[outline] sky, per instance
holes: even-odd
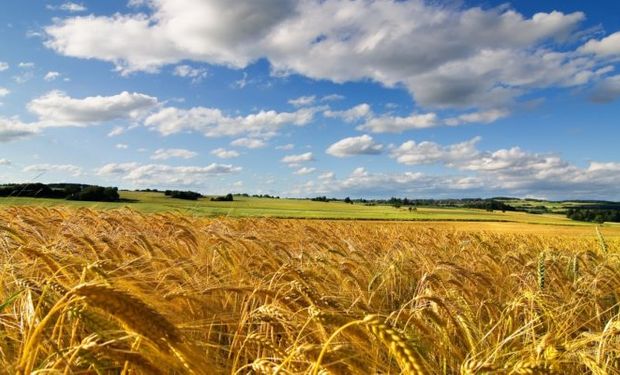
[[[5,0],[0,5],[0,182],[79,182],[131,189],[146,188],[193,190],[207,194],[242,193],[290,196],[447,198],[509,196],[552,199],[620,199],[620,1],[549,0],[486,1],[260,0],[119,0],[75,2],[34,0]]]

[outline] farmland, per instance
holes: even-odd
[[[410,212],[407,207],[396,208],[392,206],[382,205],[347,204],[341,201],[335,202],[319,202],[297,199],[279,199],[236,196],[234,202],[213,202],[206,198],[194,201],[169,198],[162,193],[149,192],[120,191],[122,202],[88,202],[38,198],[24,198],[18,197],[0,198],[0,207],[26,205],[84,207],[103,209],[110,209],[126,207],[146,213],[176,212],[193,216],[262,217],[325,219],[348,219],[393,220],[504,222],[581,226],[592,228],[591,224],[569,220],[563,214],[531,214],[520,212],[488,212],[484,210],[453,207],[420,207]]]
[[[620,370],[618,302],[620,240],[614,227],[537,225],[514,222],[401,222],[208,217],[169,211],[150,214],[127,208],[102,210],[42,205],[0,208],[0,256],[2,265],[0,299],[0,366],[10,373],[167,373],[215,374],[219,373],[348,374],[387,373],[434,374],[616,373]]]

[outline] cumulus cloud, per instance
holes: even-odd
[[[44,80],[50,82],[55,80],[60,77],[61,74],[59,72],[53,71],[48,71],[44,77]]]
[[[592,91],[590,95],[590,99],[595,102],[600,103],[607,103],[613,101],[619,97],[620,97],[620,75],[616,75],[607,78],[597,84]]]
[[[208,71],[204,68],[195,68],[188,65],[179,65],[174,68],[173,75],[185,78],[190,78],[193,83],[198,83],[208,76]]]
[[[104,177],[110,177],[119,178],[137,185],[199,185],[204,183],[215,176],[237,173],[241,171],[241,167],[225,164],[219,164],[213,163],[207,166],[173,166],[162,164],[143,164],[133,162],[129,163],[112,163],[104,165],[96,170],[97,175]]]
[[[1,61],[0,62],[0,72],[4,71],[9,69],[9,64],[5,62]]]
[[[10,90],[0,86],[0,98],[7,96],[9,93],[10,95]]]
[[[109,132],[108,132],[107,136],[110,137],[118,136],[126,132],[127,129],[121,126],[116,126]]]
[[[311,174],[316,171],[316,168],[312,167],[302,167],[295,171],[294,174],[299,175],[307,175]]]
[[[335,173],[330,171],[331,172],[326,172],[319,175],[318,178],[319,180],[323,181],[327,181],[331,180],[335,177]]]
[[[288,155],[282,158],[281,161],[282,162],[286,164],[289,164],[289,166],[296,166],[301,163],[306,162],[313,161],[314,159],[313,154],[312,152],[308,152],[302,154]]]
[[[455,117],[441,119],[435,112],[423,113],[413,113],[408,116],[398,116],[394,115],[389,112],[382,114],[375,113],[367,103],[363,103],[346,110],[335,111],[333,110],[327,110],[323,112],[324,116],[330,118],[339,118],[346,122],[353,123],[358,123],[357,130],[368,131],[375,133],[400,133],[410,130],[429,128],[444,125],[455,126],[472,123],[487,124],[508,116],[510,111],[503,108],[493,108],[477,111],[464,113]]]
[[[381,1],[349,2],[334,0],[319,1],[261,0],[246,2],[187,0],[161,0],[144,3],[148,12],[97,16],[71,17],[57,20],[45,29],[48,47],[64,55],[110,61],[124,74],[139,71],[156,72],[161,66],[187,60],[243,68],[263,57],[269,60],[276,74],[298,73],[311,78],[340,82],[372,80],[389,87],[404,86],[422,106],[442,108],[504,107],[534,88],[585,84],[592,79],[596,61],[580,55],[589,51],[615,53],[615,37],[589,42],[579,52],[552,47],[567,40],[586,17],[582,12],[564,13],[556,11],[525,16],[507,7],[486,9],[461,7],[422,1]]]
[[[438,163],[451,165],[455,163],[460,163],[478,156],[479,152],[476,148],[476,144],[480,141],[481,137],[476,137],[471,140],[456,144],[447,146],[443,146],[433,142],[424,141],[419,143],[411,140],[405,142],[391,151],[390,156],[400,163],[407,165],[433,164]]]
[[[369,131],[375,133],[400,133],[404,131],[415,129],[421,129],[433,127],[439,124],[438,116],[434,113],[428,113],[424,114],[411,114],[410,116],[404,117],[385,115],[370,118],[358,127],[358,130]]]
[[[330,95],[323,96],[320,100],[324,102],[337,101],[346,99],[345,98],[345,96],[338,94],[328,94]]]
[[[366,103],[363,103],[346,110],[337,111],[329,110],[324,111],[323,114],[325,117],[332,118],[339,118],[347,122],[354,122],[358,120],[366,117],[372,115],[370,105]]]
[[[218,148],[211,151],[211,154],[216,156],[216,157],[224,159],[233,158],[240,156],[239,152],[238,152],[234,150],[227,150],[223,148]]]
[[[39,129],[35,126],[21,122],[18,118],[8,118],[0,117],[0,143],[7,142],[30,137],[38,133]]]
[[[12,164],[10,160],[4,158],[0,158],[0,166],[10,166]]]
[[[77,177],[81,176],[83,172],[81,167],[75,165],[69,164],[32,164],[34,165],[29,165],[23,168],[23,172],[34,172],[38,173],[57,172],[70,175],[70,176]]]
[[[356,155],[373,155],[380,154],[383,149],[383,145],[375,142],[371,136],[367,135],[361,135],[363,136],[345,138],[329,146],[325,152],[333,156],[340,157],[344,157]]]
[[[130,147],[126,144],[119,143],[114,146],[118,149],[127,149]]]
[[[173,158],[190,159],[196,157],[198,154],[195,152],[189,150],[176,148],[169,149],[157,149],[150,158],[154,160],[167,160]]]
[[[199,0],[168,0],[144,3],[152,8],[152,14],[116,14],[112,16],[95,16],[77,17],[60,20],[45,29],[49,38],[47,46],[63,54],[76,57],[100,59],[114,63],[119,71],[126,73],[137,71],[157,71],[162,65],[179,62],[187,59],[244,68],[259,55],[262,47],[260,42],[267,36],[274,24],[291,14],[294,10],[294,4],[287,0],[261,0],[231,3],[224,0],[206,2]]]
[[[507,110],[503,109],[491,109],[489,110],[467,113],[451,118],[445,120],[446,125],[453,126],[469,123],[473,123],[486,124],[494,122],[502,118],[506,117],[511,113]]]
[[[316,96],[302,96],[297,98],[289,100],[288,103],[296,107],[300,107],[312,105],[316,100]]]
[[[60,10],[69,12],[73,13],[78,12],[83,12],[87,10],[87,9],[83,4],[71,2],[66,2],[62,4],[57,6],[53,5],[47,5],[46,8],[50,10]]]
[[[125,91],[119,94],[110,96],[93,96],[80,99],[71,97],[60,91],[52,91],[47,94],[31,101],[27,106],[28,110],[39,118],[39,123],[43,126],[82,126],[120,119],[138,119],[157,104],[157,98],[139,93],[130,93]]]
[[[291,150],[295,147],[294,144],[286,144],[284,145],[280,145],[275,147],[276,150],[283,150],[287,151]]]
[[[253,137],[262,137],[266,138],[273,137],[283,127],[288,125],[297,126],[305,126],[313,120],[316,109],[310,108],[303,108],[293,112],[279,112],[271,110],[267,111],[263,110],[244,116],[229,116],[217,108],[197,107],[186,109],[181,109],[173,107],[168,107],[148,116],[145,121],[145,125],[154,129],[164,135],[168,135],[184,131],[197,132],[207,137],[237,136],[242,135]]]
[[[455,163],[458,169],[454,174],[427,174],[420,172],[371,172],[362,167],[354,169],[349,176],[339,179],[329,176],[310,181],[296,187],[290,194],[309,196],[320,194],[327,194],[339,196],[383,197],[392,195],[418,197],[452,197],[461,195],[476,196],[491,196],[504,195],[521,196],[544,195],[551,199],[586,198],[599,197],[605,199],[616,199],[620,198],[614,189],[620,181],[620,162],[592,162],[585,168],[579,167],[562,160],[555,155],[530,153],[515,148],[482,154],[478,159],[464,163]]]
[[[233,140],[230,144],[230,145],[238,147],[242,147],[250,149],[255,149],[262,148],[266,146],[266,142],[261,139],[252,138],[248,138],[242,137],[244,138],[240,138]]]
[[[616,32],[600,40],[592,39],[583,45],[580,49],[583,52],[588,53],[592,53],[597,55],[606,57],[611,56],[615,57],[620,55],[620,32]]]
[[[543,192],[547,195],[563,198],[596,196],[609,198],[609,192],[614,190],[613,185],[620,182],[620,162],[592,162],[585,168],[570,163],[556,154],[530,152],[518,147],[506,148],[493,151],[482,151],[477,148],[480,138],[476,137],[470,140],[450,145],[443,145],[426,141],[422,142],[408,141],[391,150],[390,156],[400,163],[407,165],[434,164],[442,165],[457,171],[459,175],[447,177],[467,178],[470,182],[475,180],[479,191],[495,194],[520,194],[524,196],[530,194],[539,194]]]

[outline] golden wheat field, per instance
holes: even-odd
[[[35,207],[23,207],[0,210],[0,368],[8,374],[520,374],[620,374],[620,239],[601,236],[569,236],[462,231],[402,223],[344,222],[262,219],[209,219],[170,214],[143,214],[126,209],[107,211]]]

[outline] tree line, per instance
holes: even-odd
[[[120,200],[120,198],[117,187],[106,187],[93,185],[66,183],[53,184],[33,183],[28,184],[6,184],[0,185],[0,197],[19,197],[42,198],[62,199],[84,201],[96,201],[115,202]]]
[[[607,209],[575,208],[569,208],[567,211],[567,217],[573,220],[591,222],[601,223],[606,222],[620,222],[620,209]]]

